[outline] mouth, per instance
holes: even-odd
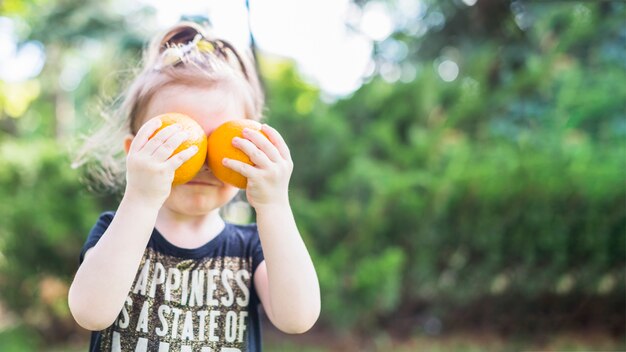
[[[211,170],[205,167],[199,171],[197,175],[191,180],[184,185],[195,186],[218,187],[223,187],[224,183],[218,179],[212,174]]]
[[[216,180],[215,181],[211,180],[193,180],[188,182],[187,181],[186,185],[206,186],[209,186],[218,187],[222,186],[222,183]]]

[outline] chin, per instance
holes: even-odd
[[[221,203],[213,201],[209,199],[203,199],[204,197],[188,197],[181,201],[174,202],[176,204],[169,204],[171,208],[181,213],[188,215],[203,215],[207,214],[216,209],[221,207]]]
[[[184,208],[175,210],[179,213],[188,216],[204,216],[210,213],[210,212],[215,209],[188,208]]]
[[[184,188],[172,189],[172,192],[164,205],[177,212],[188,215],[195,216],[205,215],[227,204],[237,193],[238,189],[233,187],[229,187],[222,189],[217,192],[198,191],[191,188]]]

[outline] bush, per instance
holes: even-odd
[[[67,292],[70,281],[78,266],[78,254],[88,231],[97,217],[98,201],[84,192],[77,173],[71,169],[65,151],[56,142],[47,140],[25,141],[6,139],[0,145],[0,198],[4,200],[0,204],[0,262],[0,297],[11,311],[18,314],[24,323],[39,330],[45,337],[61,339],[75,327],[67,305]]]
[[[498,49],[496,40],[481,42],[464,22],[473,18],[461,10],[445,29],[454,49],[432,38],[447,38],[441,33],[429,33],[424,39],[398,36],[387,40],[418,46],[421,53],[400,63],[414,65],[419,75],[408,83],[390,83],[377,75],[350,97],[328,105],[322,104],[319,92],[299,79],[290,63],[274,64],[266,77],[270,93],[268,120],[286,135],[295,163],[291,194],[298,223],[312,251],[323,290],[323,319],[334,327],[374,330],[377,325],[394,320],[408,322],[415,330],[428,315],[448,317],[487,301],[520,302],[519,315],[541,302],[552,302],[555,314],[578,319],[570,310],[624,312],[626,249],[626,173],[624,106],[626,87],[622,82],[624,66],[614,53],[619,44],[617,18],[624,13],[624,6],[598,6],[578,4],[575,8],[546,5],[528,10],[535,22],[526,32],[509,34]],[[455,60],[462,67],[458,78],[450,83],[439,79],[436,64],[448,52],[456,52]],[[610,323],[618,330],[626,325],[623,315],[613,313],[609,318],[592,314],[592,324]],[[494,18],[496,27],[517,28],[513,18]],[[428,57],[439,45],[443,54],[435,60]],[[583,307],[585,298],[604,306]],[[551,297],[561,297],[569,305],[558,305]],[[493,314],[507,315],[506,304]],[[572,37],[587,43],[582,46],[571,41]],[[303,110],[301,100],[310,101]]]

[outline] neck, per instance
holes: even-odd
[[[158,215],[156,223],[156,227],[161,234],[171,243],[179,247],[186,248],[196,248],[208,242],[217,236],[223,229],[225,224],[219,213],[219,208],[209,213],[201,215],[192,215],[182,214],[163,207],[162,207]]]

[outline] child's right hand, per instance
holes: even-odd
[[[133,139],[128,151],[126,162],[127,169],[126,176],[126,186],[125,197],[131,197],[136,200],[144,202],[149,205],[160,206],[165,202],[170,193],[176,169],[193,156],[198,150],[197,146],[192,146],[172,156],[173,151],[183,143],[189,137],[188,133],[182,130],[180,124],[173,124],[162,129],[151,138],[154,133],[162,124],[161,119],[150,119],[139,130]]]

